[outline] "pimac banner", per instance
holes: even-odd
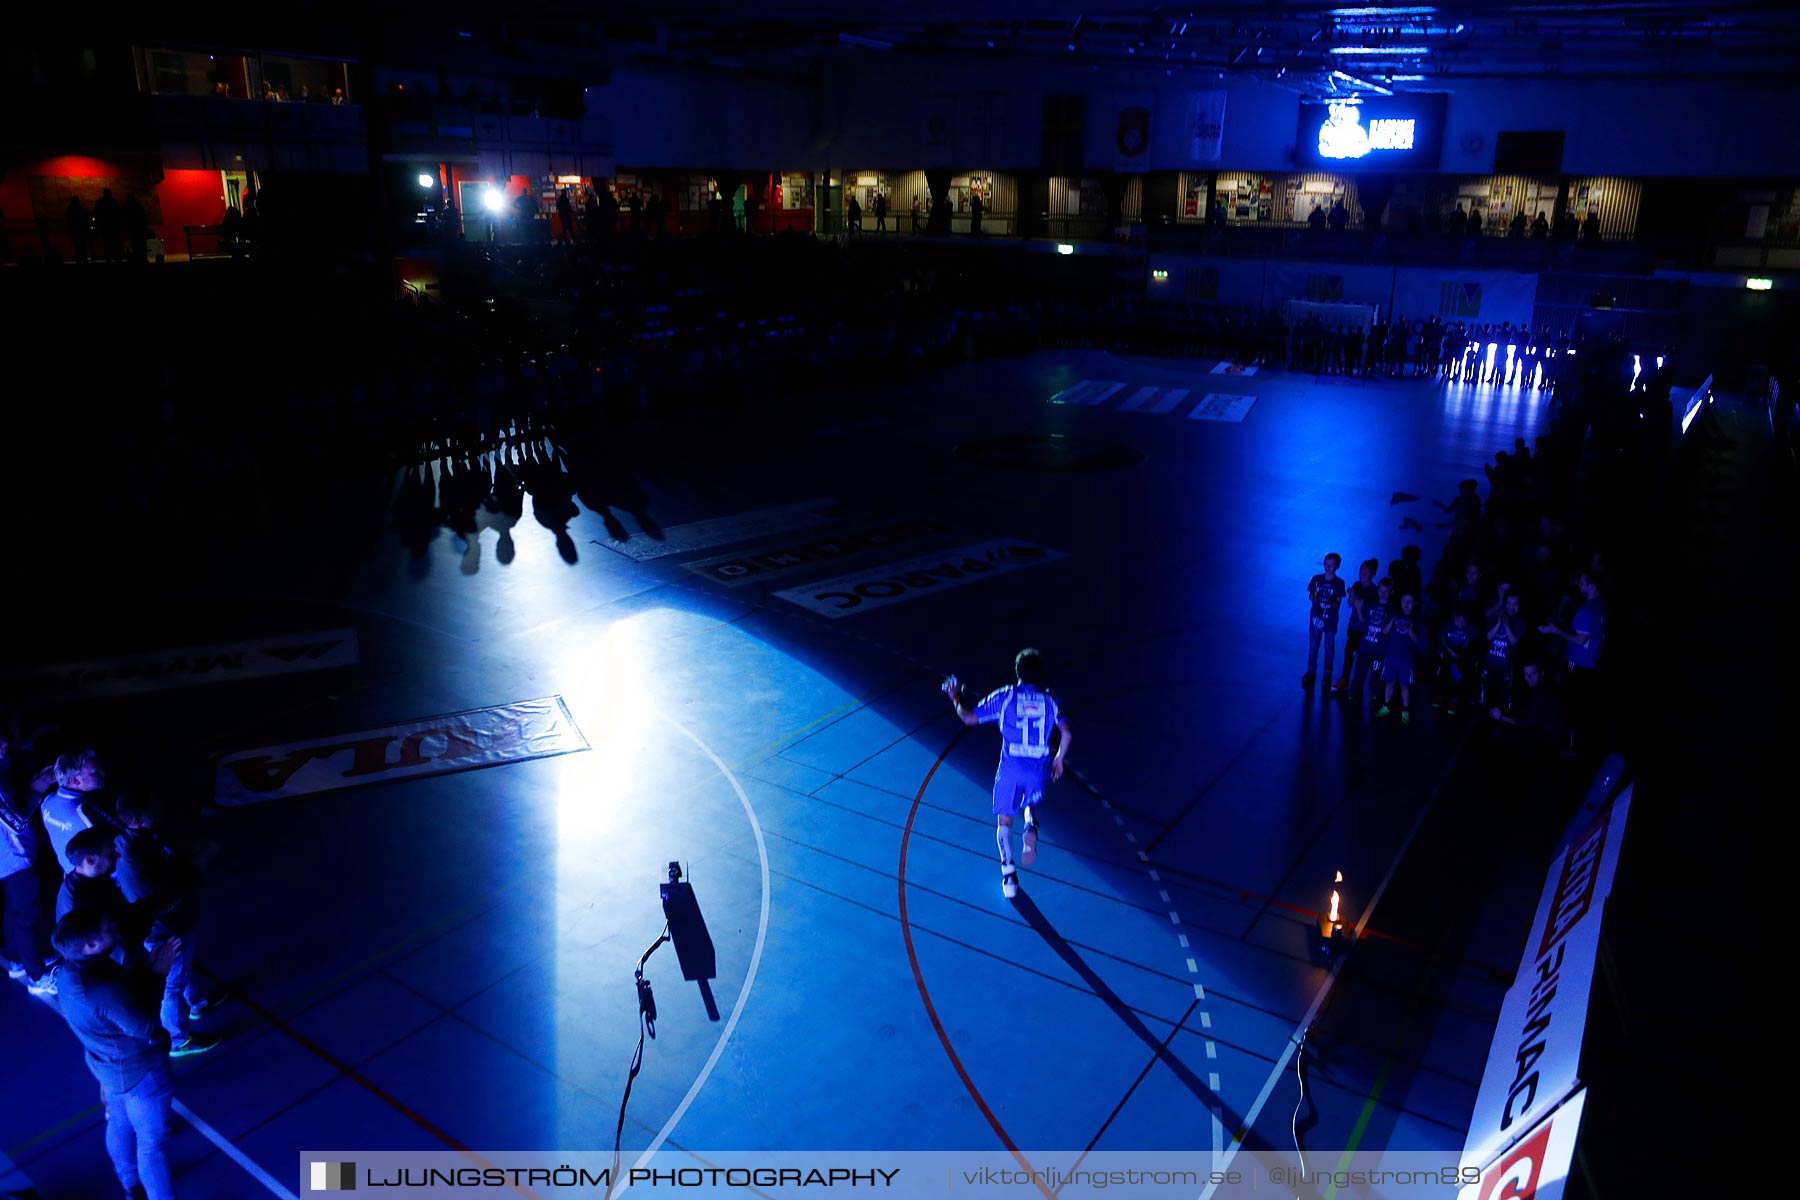
[[[218,805],[229,807],[400,780],[482,768],[585,750],[589,746],[559,695],[309,740],[269,746],[225,755],[216,766],[214,799]]]
[[[1463,1167],[1478,1168],[1491,1164],[1573,1094],[1581,1082],[1580,1056],[1597,958],[1604,906],[1612,888],[1633,790],[1629,787],[1576,833],[1551,867],[1516,980],[1503,999],[1499,1020],[1477,1096],[1461,1161]]]

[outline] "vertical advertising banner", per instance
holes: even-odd
[[[1191,93],[1187,105],[1188,158],[1193,162],[1217,162],[1221,155],[1227,93],[1222,90]]]
[[[920,124],[922,143],[920,163],[927,166],[941,167],[954,165],[954,137],[956,98],[954,94],[940,93],[926,96],[921,104]]]
[[[1113,167],[1119,173],[1142,173],[1148,169],[1152,129],[1154,94],[1147,92],[1123,91],[1117,94],[1113,152]]]

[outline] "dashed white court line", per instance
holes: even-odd
[[[1149,865],[1147,853],[1138,846],[1138,837],[1125,827],[1125,822],[1109,800],[1096,789],[1088,788],[1112,814],[1115,825],[1123,830],[1125,839],[1134,849],[1136,858],[1143,866],[1150,881],[1158,886],[1158,895],[1164,904],[1171,903],[1171,893],[1162,884],[1159,870]],[[1222,1121],[1219,1107],[1216,1102],[1207,1105],[1213,1132],[1213,1147],[1215,1163],[1223,1147]],[[1219,1074],[1208,1073],[1208,1088],[1215,1102],[1220,1089]],[[1203,983],[1196,981],[1193,985],[1196,1004],[1207,1000]],[[1212,1023],[1210,1012],[1200,1008],[1199,1017],[1202,1027],[1210,1030]],[[1199,974],[1197,959],[1188,955],[1185,960],[1189,974]],[[1189,937],[1185,933],[1177,932],[1177,939],[1183,951],[1191,949]],[[1170,908],[1167,912],[1172,925],[1179,929],[1181,922],[1179,912]],[[1208,1059],[1217,1059],[1216,1043],[1207,1040],[1206,1049]]]
[[[771,872],[764,834],[751,801],[734,772],[706,742],[675,718],[659,712],[661,718],[695,744],[726,778],[740,800],[756,842],[761,878],[761,904],[756,937],[744,983],[712,1051],[689,1089],[659,1132],[638,1158],[632,1169],[644,1168],[673,1132],[713,1072],[740,1020],[754,985],[764,948],[769,924],[771,892]],[[612,1194],[616,1197],[630,1189],[628,1184]]]
[[[246,1155],[213,1127],[198,1116],[180,1100],[176,1098],[173,1102],[173,1109],[193,1128],[271,1193],[286,1200],[298,1200],[296,1195],[277,1181],[257,1163]]]

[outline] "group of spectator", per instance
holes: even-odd
[[[150,232],[150,224],[146,211],[133,193],[127,193],[122,203],[113,196],[111,188],[106,187],[90,211],[79,195],[73,196],[64,211],[75,262],[127,260],[127,245],[130,249],[129,261],[140,263],[145,261]]]
[[[1444,322],[1440,318],[1377,320],[1368,326],[1327,323],[1310,313],[1293,331],[1292,351],[1283,365],[1318,374],[1413,376],[1510,386],[1515,384],[1545,392],[1553,391],[1571,342],[1568,330],[1554,331],[1545,323],[1534,329],[1524,324]],[[1277,317],[1272,332],[1285,343],[1286,325]],[[1274,359],[1259,344],[1255,351],[1258,361]]]
[[[1366,695],[1373,695],[1378,719],[1398,709],[1402,723],[1410,723],[1415,695],[1424,695],[1449,718],[1471,709],[1529,741],[1532,749],[1560,753],[1592,737],[1598,717],[1596,680],[1604,649],[1606,585],[1599,553],[1579,557],[1570,547],[1567,529],[1546,512],[1532,453],[1522,437],[1489,468],[1490,498],[1484,511],[1477,480],[1466,480],[1444,508],[1453,518],[1451,542],[1428,587],[1421,576],[1419,547],[1407,545],[1382,574],[1378,558],[1362,562],[1353,583],[1339,575],[1340,555],[1327,554],[1321,572],[1308,580],[1309,648],[1302,688],[1314,690],[1322,648],[1324,676],[1331,679],[1340,617],[1348,607],[1343,669],[1331,686],[1331,695],[1360,709]]]
[[[297,96],[291,95],[287,85],[264,81],[259,95],[255,98],[267,102],[294,102],[339,105],[346,103],[346,96],[343,87],[335,87],[328,89],[322,87],[315,92],[309,85],[301,84]],[[219,81],[214,84],[212,95],[219,98],[231,98],[234,94],[227,82]]]
[[[29,759],[34,746],[0,735],[0,881],[4,905],[4,949],[8,975],[60,1011],[83,1050],[87,1067],[99,1085],[106,1116],[105,1145],[122,1189],[141,1200],[173,1200],[165,1143],[172,1123],[173,1084],[169,1060],[211,1051],[221,1039],[197,1029],[226,997],[204,985],[195,966],[199,856],[180,854],[165,836],[156,799],[140,792],[111,788],[99,755],[92,749],[67,751],[36,767]]]
[[[845,201],[845,228],[847,236],[856,237],[864,233],[864,209],[857,197],[851,193]],[[870,207],[874,217],[874,232],[879,234],[888,232],[889,199],[885,192],[878,191],[872,198]],[[924,231],[925,208],[920,196],[915,193],[910,203],[908,232],[916,236]],[[979,196],[971,196],[970,203],[971,227],[973,233],[979,234],[984,208]],[[896,216],[893,232],[900,232],[900,221]],[[947,209],[948,200],[938,202],[941,208]]]

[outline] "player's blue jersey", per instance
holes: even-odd
[[[1048,692],[1030,685],[1016,684],[999,688],[981,700],[974,710],[979,723],[999,723],[1002,739],[1002,760],[1042,761],[1050,757],[1050,733],[1060,720],[1059,705]]]

